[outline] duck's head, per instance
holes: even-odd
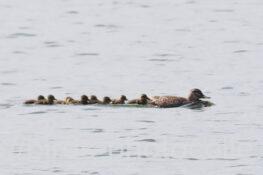
[[[43,95],[39,95],[37,99],[38,100],[45,100],[45,97]]]
[[[106,96],[103,98],[103,103],[105,104],[109,104],[112,100],[111,101],[110,97]]]
[[[81,102],[83,103],[87,103],[89,99],[87,95],[82,95],[81,98]]]
[[[49,102],[53,103],[55,99],[56,101],[56,98],[52,95],[48,95],[47,99],[48,99]]]
[[[126,96],[125,95],[121,95],[120,99],[121,101],[125,101],[128,100]]]
[[[146,94],[142,94],[141,97],[142,100],[150,100],[150,99]]]
[[[196,101],[202,98],[211,98],[206,96],[202,93],[202,91],[198,89],[192,89],[189,96],[189,100],[192,101]]]
[[[96,96],[95,95],[91,95],[90,99],[93,101],[94,101],[98,100]]]

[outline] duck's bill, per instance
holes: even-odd
[[[212,97],[205,96],[205,94],[202,98],[206,99],[210,99]]]

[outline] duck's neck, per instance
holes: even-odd
[[[188,99],[190,102],[194,102],[199,101],[199,98],[194,95],[195,94],[190,94],[188,98]]]

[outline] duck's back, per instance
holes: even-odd
[[[160,96],[160,97],[156,99],[156,100],[152,103],[158,107],[166,108],[171,107],[178,107],[184,105],[188,103],[188,100],[186,98],[173,96]]]

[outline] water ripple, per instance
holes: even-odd
[[[15,34],[11,34],[6,37],[8,38],[12,38],[25,37],[36,37],[37,35],[36,34],[28,33],[13,33]]]

